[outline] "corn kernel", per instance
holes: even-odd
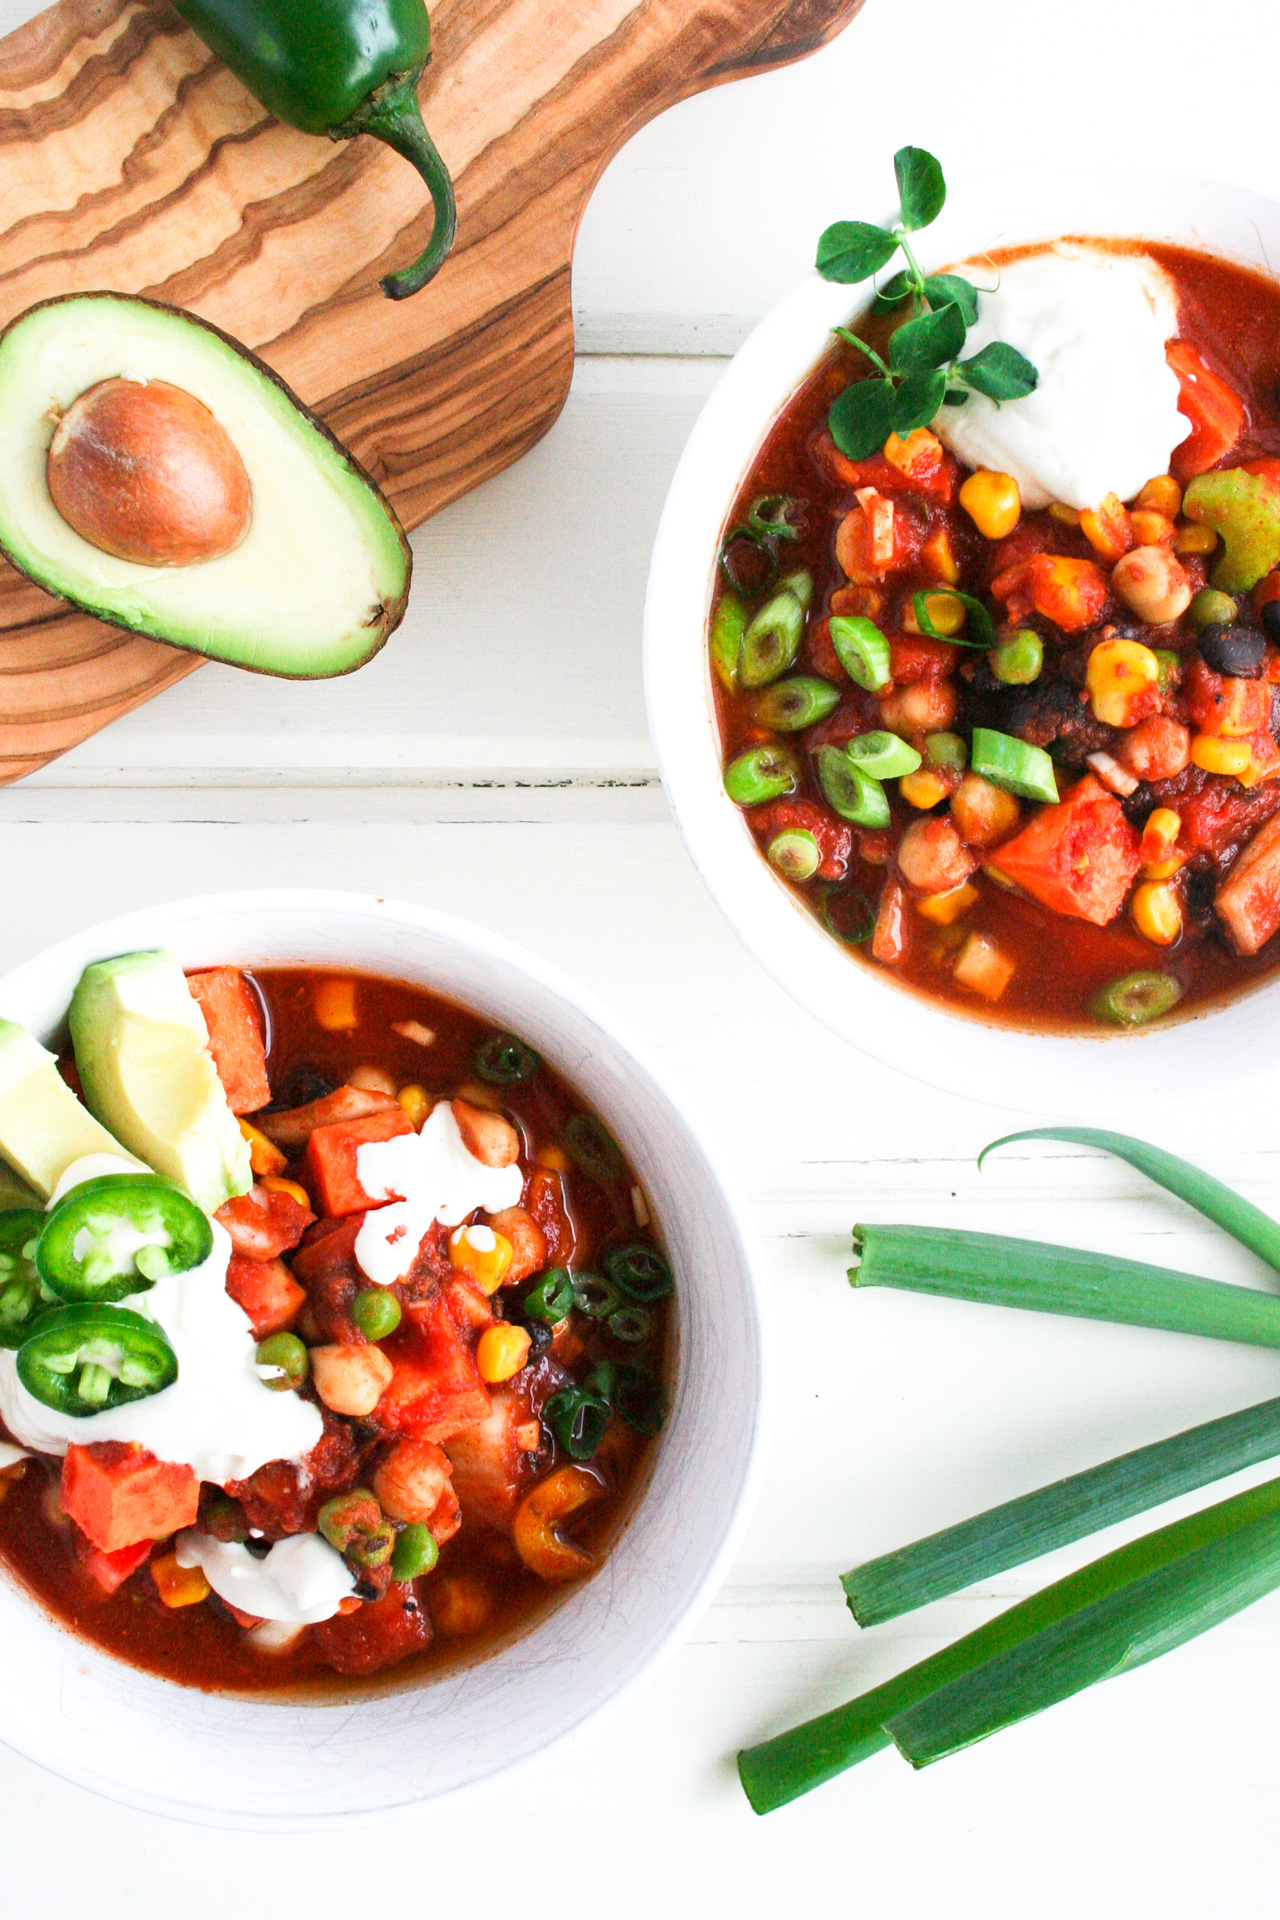
[[[1083,511],[1080,516],[1080,527],[1091,547],[1103,558],[1112,561],[1119,559],[1130,548],[1134,540],[1127,513],[1114,492],[1109,492],[1096,508]]]
[[[259,1183],[265,1191],[282,1193],[291,1197],[300,1205],[310,1210],[311,1206],[311,1199],[305,1188],[297,1182],[274,1176],[266,1176]]]
[[[964,604],[955,594],[926,592],[924,596],[924,610],[931,624],[939,635],[945,638],[953,637],[962,631],[966,623],[967,615]],[[920,632],[915,616],[913,603],[909,602],[903,621],[904,629]]]
[[[531,1337],[527,1329],[505,1324],[499,1324],[487,1329],[481,1336],[476,1349],[476,1365],[482,1379],[489,1385],[501,1383],[511,1378],[524,1367],[530,1351]]]
[[[432,1100],[421,1085],[413,1083],[401,1088],[396,1097],[398,1103],[415,1129],[419,1130],[432,1109]]]
[[[319,1025],[327,1031],[352,1031],[358,1024],[356,1005],[356,982],[350,977],[326,977],[317,982],[313,990],[312,1000],[314,1017]]]
[[[1186,522],[1177,528],[1174,544],[1176,552],[1181,555],[1206,555],[1214,551],[1218,543],[1218,536],[1213,529],[1190,522]]]
[[[246,1119],[240,1117],[238,1123],[242,1136],[250,1147],[250,1167],[256,1178],[278,1174],[287,1164],[287,1156],[272,1142]]]
[[[959,501],[983,537],[992,540],[1004,539],[1017,526],[1021,513],[1021,501],[1018,483],[1012,476],[987,470],[979,470],[970,476],[959,489]]]
[[[1048,508],[1049,516],[1060,524],[1072,527],[1079,527],[1081,523],[1081,514],[1079,510],[1062,503],[1053,503]]]
[[[176,1609],[201,1603],[210,1595],[211,1587],[200,1566],[185,1568],[179,1565],[175,1554],[169,1554],[150,1561],[150,1570],[161,1600],[166,1607]]]
[[[1180,513],[1182,502],[1182,491],[1178,482],[1169,473],[1151,478],[1143,487],[1132,504],[1137,510],[1152,510],[1173,520]]]
[[[1175,854],[1162,861],[1144,865],[1142,869],[1143,879],[1153,881],[1166,881],[1171,878],[1186,864],[1186,857],[1181,854]]]
[[[961,570],[955,555],[948,529],[943,525],[935,531],[924,544],[921,553],[922,563],[932,577],[945,584],[958,586],[961,576]]]
[[[912,806],[923,811],[935,806],[948,795],[948,785],[934,769],[923,766],[912,773],[899,779],[899,793]]]
[[[1252,758],[1252,750],[1248,740],[1197,733],[1191,741],[1191,758],[1194,764],[1206,772],[1227,775],[1241,775],[1249,768]]]
[[[489,1227],[476,1225],[459,1227],[450,1238],[449,1247],[450,1262],[477,1283],[486,1294],[491,1294],[499,1288],[512,1264],[514,1253],[511,1241]]]
[[[1174,543],[1175,531],[1173,521],[1165,515],[1154,510],[1136,509],[1130,514],[1130,524],[1134,542],[1138,546],[1170,546]]]
[[[1131,904],[1131,915],[1134,926],[1144,939],[1158,946],[1171,946],[1178,940],[1182,931],[1182,911],[1175,891],[1165,883],[1147,882],[1136,887]]]
[[[971,908],[980,898],[979,889],[970,882],[963,882],[958,886],[946,892],[923,897],[915,902],[918,914],[938,925],[949,926]]]
[[[561,1173],[567,1172],[571,1164],[568,1154],[556,1144],[548,1144],[540,1147],[534,1156],[536,1164],[546,1169]]]
[[[1157,807],[1148,815],[1143,827],[1140,855],[1144,865],[1168,858],[1176,845],[1181,829],[1181,819],[1176,810],[1168,807]]]
[[[1130,709],[1134,699],[1159,681],[1159,664],[1153,651],[1141,642],[1118,638],[1100,642],[1091,650],[1086,671],[1086,683],[1094,716],[1101,723],[1122,727],[1132,724]]]

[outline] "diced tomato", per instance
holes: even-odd
[[[489,1416],[490,1397],[477,1369],[472,1351],[444,1297],[439,1296],[408,1309],[398,1331],[381,1345],[394,1368],[392,1380],[378,1404],[375,1419],[384,1430],[411,1432],[431,1440],[446,1441],[463,1427]]]
[[[959,650],[955,644],[922,636],[896,634],[890,636],[891,675],[895,686],[907,685],[926,680],[946,679],[954,672]]]
[[[1229,781],[1213,778],[1199,793],[1177,803],[1182,819],[1182,833],[1178,844],[1186,850],[1204,852],[1220,863],[1247,837],[1248,833],[1280,808],[1280,786],[1269,784],[1246,790]]]
[[[1107,579],[1095,562],[1053,554],[1037,554],[997,574],[991,583],[991,595],[1006,605],[1010,618],[1016,621],[1035,611],[1067,633],[1084,630],[1098,624],[1108,599]]]
[[[1217,675],[1197,654],[1186,666],[1183,685],[1191,718],[1202,733],[1234,738],[1246,738],[1270,727],[1273,695],[1271,684],[1265,679],[1250,680]]]
[[[230,1235],[234,1254],[245,1260],[265,1263],[296,1246],[316,1216],[290,1193],[255,1185],[249,1192],[224,1204],[214,1216]]]
[[[575,1246],[575,1234],[565,1206],[563,1190],[559,1174],[552,1169],[534,1168],[527,1176],[521,1202],[547,1237],[549,1264],[566,1264],[572,1256]]]
[[[852,461],[839,452],[830,436],[824,434],[818,444],[819,455],[839,483],[853,489],[870,486],[887,495],[917,494],[943,505],[950,505],[956,496],[959,473],[958,462],[929,434],[932,448],[923,443],[911,450],[910,467],[892,462],[881,453],[861,461]]]
[[[315,1530],[318,1509],[336,1493],[346,1491],[356,1484],[360,1470],[360,1459],[350,1422],[321,1408],[325,1431],[299,1467],[287,1459],[270,1461],[245,1480],[228,1482],[225,1491],[240,1503],[247,1527],[256,1528],[273,1540]]]
[[[447,1449],[453,1468],[453,1488],[465,1519],[476,1516],[501,1527],[510,1523],[528,1478],[527,1456],[538,1445],[539,1425],[526,1394],[508,1386],[493,1391],[491,1412],[487,1418],[470,1425],[453,1436]]]
[[[124,1583],[150,1556],[154,1542],[147,1539],[109,1553],[102,1551],[77,1531],[75,1539],[77,1557],[88,1572],[107,1595],[115,1593]]]
[[[1042,905],[1102,927],[1116,916],[1137,873],[1140,860],[1140,837],[1126,819],[1117,798],[1107,792],[1093,775],[1086,776],[1058,804],[1045,807],[1020,832],[991,855],[988,862]]]
[[[248,1261],[234,1254],[229,1262],[226,1280],[226,1291],[244,1311],[250,1320],[254,1337],[259,1339],[290,1326],[306,1297],[304,1290],[295,1282],[283,1261],[277,1258],[267,1262]]]
[[[804,801],[778,801],[766,806],[751,810],[747,817],[752,830],[766,840],[783,831],[798,829],[810,832],[817,843],[820,859],[817,877],[833,881],[844,877],[853,849],[853,829],[845,822],[835,818],[815,803]]]
[[[332,1216],[364,1211],[384,1203],[384,1196],[370,1196],[361,1185],[358,1174],[358,1151],[362,1145],[386,1141],[414,1131],[411,1123],[398,1104],[358,1120],[319,1127],[311,1132],[306,1151],[306,1164],[313,1192],[318,1197],[325,1214]]]
[[[94,1545],[109,1554],[143,1541],[150,1543],[196,1522],[200,1482],[190,1466],[160,1461],[143,1447],[120,1442],[100,1442],[86,1446],[70,1443],[63,1463],[60,1498],[66,1512]]]
[[[824,678],[838,684],[847,678],[846,671],[837,654],[831,640],[829,619],[823,618],[811,623],[806,634],[805,641],[809,662],[814,672]]]
[[[253,1113],[268,1103],[271,1097],[260,1012],[255,995],[243,973],[229,966],[187,975],[188,987],[201,1009],[208,1032],[210,1051],[232,1113]]]
[[[1186,342],[1173,340],[1166,347],[1166,360],[1177,376],[1180,388],[1178,409],[1192,424],[1192,433],[1174,449],[1170,469],[1181,484],[1217,465],[1236,444],[1245,420],[1244,404],[1228,383],[1213,371],[1200,353]]]
[[[380,1599],[366,1602],[349,1613],[339,1615],[311,1629],[312,1640],[320,1645],[329,1664],[340,1673],[370,1674],[399,1663],[410,1654],[428,1647],[433,1634],[429,1616],[408,1584],[392,1583]]]

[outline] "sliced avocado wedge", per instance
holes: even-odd
[[[228,1105],[209,1050],[206,1025],[175,955],[159,951],[129,954],[87,967],[73,994],[68,1017],[75,1056],[87,1105],[136,1156],[183,1188],[211,1215],[228,1199],[248,1191],[252,1183],[248,1145]]]
[[[89,1155],[106,1154],[128,1162],[132,1157],[74,1096],[58,1071],[56,1058],[20,1026],[0,1019],[0,1153],[21,1181],[38,1196],[38,1200],[6,1197],[1,1203],[5,1208],[48,1201],[66,1168]],[[24,1190],[11,1173],[5,1181],[6,1195],[10,1186],[20,1195]]]
[[[350,672],[376,653],[403,617],[412,573],[409,547],[395,512],[367,473],[268,367],[215,328],[176,308],[136,298],[91,293],[47,301],[18,316],[0,335],[0,546],[14,565],[48,591],[117,626],[256,671],[300,679]],[[178,564],[181,545],[156,541],[151,565],[96,544],[63,517],[49,488],[71,424],[84,414],[85,397],[109,385],[120,393],[193,400],[212,417],[211,434],[230,443],[228,457],[250,484],[247,531],[231,528],[231,550]],[[119,503],[142,487],[138,515],[145,524],[145,507],[208,479],[188,481],[180,406],[169,429],[163,408],[138,406],[137,444],[100,445],[91,434],[80,443],[88,463],[66,477],[67,494],[82,496],[87,510],[77,525],[131,520]],[[51,447],[60,431],[59,453],[50,465]]]

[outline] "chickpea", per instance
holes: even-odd
[[[961,885],[978,865],[975,855],[964,845],[954,821],[945,815],[917,819],[907,829],[897,849],[897,863],[904,878],[913,889],[922,894],[946,893]]]
[[[985,849],[1007,838],[1019,823],[1021,811],[1017,798],[977,774],[967,774],[951,799],[951,810],[964,841],[969,847]]]
[[[1115,749],[1115,756],[1130,774],[1141,781],[1157,781],[1171,778],[1182,772],[1189,763],[1191,739],[1189,728],[1166,716],[1153,714],[1123,734]]]
[[[544,1232],[525,1208],[514,1206],[487,1217],[487,1223],[495,1233],[503,1235],[511,1244],[513,1251],[512,1263],[506,1274],[504,1284],[516,1284],[542,1270],[547,1260],[547,1241]]]
[[[1177,619],[1189,606],[1192,596],[1191,585],[1185,570],[1174,554],[1162,546],[1143,546],[1134,548],[1117,562],[1110,579],[1113,590],[1129,609],[1148,625],[1166,625]]]
[[[375,1065],[364,1064],[357,1067],[348,1075],[346,1084],[366,1092],[382,1094],[394,1099],[399,1091],[399,1083],[389,1072]]]
[[[519,1157],[519,1138],[514,1127],[502,1115],[485,1111],[459,1098],[452,1100],[452,1109],[464,1146],[473,1157],[488,1167],[505,1167],[515,1164]]]
[[[393,1377],[392,1361],[375,1345],[329,1345],[310,1349],[312,1380],[320,1400],[334,1412],[360,1419],[372,1412]]]
[[[392,1519],[408,1523],[429,1523],[450,1484],[452,1467],[440,1446],[434,1442],[410,1436],[398,1440],[373,1477],[373,1490],[384,1512]]]
[[[878,702],[881,727],[905,737],[946,730],[955,717],[957,698],[954,686],[947,680],[925,679],[897,689]]]

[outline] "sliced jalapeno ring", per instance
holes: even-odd
[[[671,1294],[675,1285],[670,1267],[660,1252],[648,1242],[634,1242],[613,1250],[605,1258],[604,1265],[607,1276],[624,1295],[642,1305],[649,1305]]]
[[[73,1187],[47,1217],[36,1246],[35,1261],[42,1282],[58,1297],[69,1302],[112,1302],[146,1291],[159,1279],[192,1269],[207,1259],[213,1247],[212,1230],[207,1216],[180,1188],[156,1174],[129,1173],[104,1176]]]
[[[609,1315],[607,1323],[609,1331],[617,1340],[627,1344],[641,1343],[648,1338],[652,1325],[652,1316],[647,1308],[637,1305],[626,1305]]]
[[[160,1327],[141,1315],[117,1306],[63,1305],[43,1313],[18,1351],[16,1365],[19,1379],[32,1397],[54,1410],[73,1417],[85,1417],[159,1393],[178,1377],[178,1359]]]
[[[594,1454],[603,1438],[611,1416],[610,1404],[602,1395],[581,1387],[568,1387],[550,1396],[543,1406],[543,1418],[550,1427],[560,1450],[574,1460],[587,1460]]]
[[[607,1319],[622,1303],[622,1293],[615,1283],[594,1273],[587,1272],[573,1275],[573,1304],[590,1318]]]
[[[495,1085],[514,1085],[529,1080],[537,1071],[541,1063],[540,1056],[516,1036],[506,1032],[492,1035],[481,1044],[474,1057],[474,1070],[482,1080]]]
[[[628,1365],[618,1369],[615,1393],[616,1409],[622,1419],[636,1431],[650,1438],[659,1431],[666,1417],[666,1408],[661,1386],[655,1377],[645,1369]]]
[[[1169,1013],[1182,997],[1181,984],[1171,975],[1153,971],[1136,971],[1119,978],[1098,991],[1090,1002],[1090,1010],[1095,1018],[1122,1027],[1137,1027]]]
[[[566,1318],[574,1304],[574,1281],[567,1268],[554,1266],[541,1274],[521,1303],[525,1316],[553,1326]]]
[[[564,1129],[564,1146],[577,1166],[599,1184],[608,1188],[617,1181],[623,1170],[623,1162],[618,1148],[601,1123],[590,1114],[578,1113],[571,1116]]]
[[[34,1263],[35,1246],[45,1222],[45,1215],[36,1209],[16,1209],[0,1215],[0,1347],[13,1348],[20,1347],[38,1316],[55,1298],[41,1281]]]

